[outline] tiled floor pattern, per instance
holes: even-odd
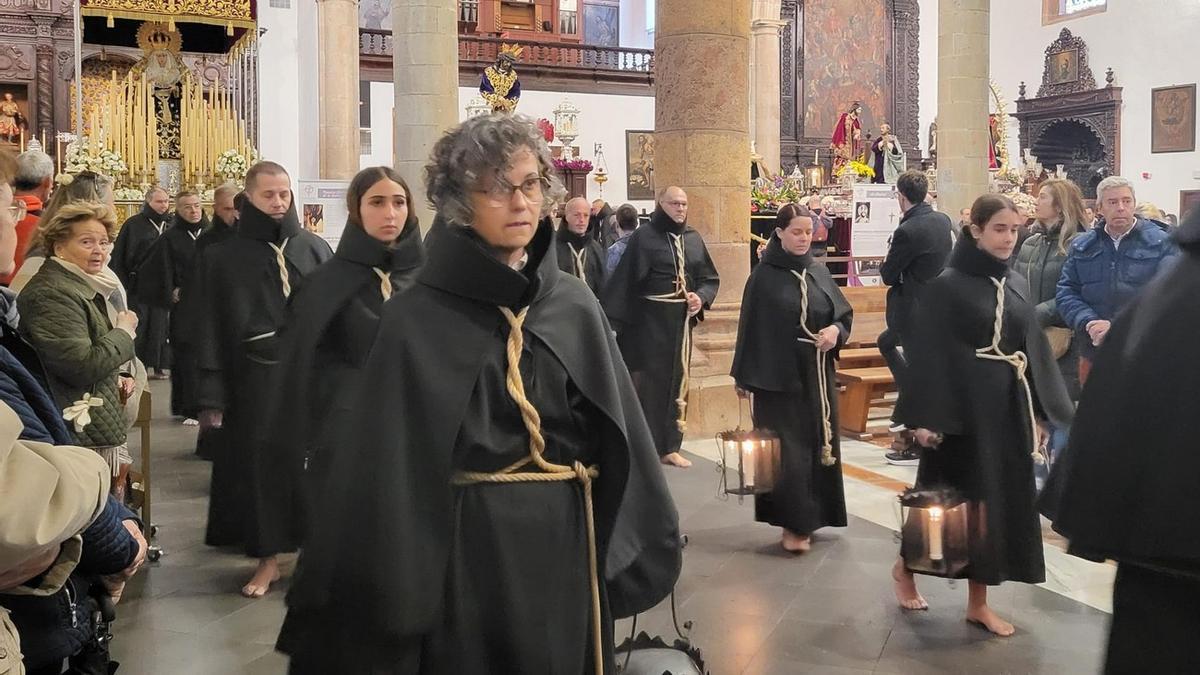
[[[927,612],[901,613],[891,595],[889,568],[896,554],[895,484],[911,480],[912,468],[887,467],[877,447],[847,441],[843,445],[847,468],[846,495],[852,516],[850,528],[818,532],[812,553],[795,558],[779,549],[776,529],[753,523],[752,503],[718,499],[714,447],[710,441],[687,444],[698,460],[692,470],[668,470],[668,478],[689,543],[676,596],[679,620],[693,622],[692,638],[702,650],[712,675],[745,674],[966,673],[1097,673],[1101,665],[1108,616],[1088,604],[1103,607],[1112,570],[1106,566],[1082,567],[1053,547],[1046,548],[1052,580],[1043,588],[1010,583],[992,591],[993,604],[1020,627],[1016,636],[1001,641],[963,622],[966,585],[922,578],[920,587],[934,608]],[[202,546],[210,465],[191,456],[195,433],[166,417],[167,388],[155,382],[154,469],[155,517],[167,555],[133,580],[118,611],[113,650],[123,675],[282,674],[287,662],[271,648],[283,616],[283,584],[261,601],[246,600],[235,593],[252,570],[252,562],[233,552],[218,551]],[[673,636],[668,603],[639,617],[639,630]],[[630,628],[628,622],[619,623],[618,635]]]

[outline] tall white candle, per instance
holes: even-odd
[[[742,444],[742,458],[744,486],[751,489],[755,483],[755,462],[756,460],[755,445],[753,441],[744,441]]]
[[[929,509],[929,557],[931,561],[942,561],[944,556],[943,549],[943,535],[942,531],[943,523],[943,510],[939,507],[933,507]]]

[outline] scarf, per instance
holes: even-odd
[[[49,259],[57,263],[86,282],[90,288],[103,297],[105,301],[106,312],[111,323],[115,327],[117,314],[128,309],[127,295],[119,279],[111,269],[105,265],[98,274],[90,274],[75,264],[52,255]]]

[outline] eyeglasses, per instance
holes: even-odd
[[[8,207],[9,212],[14,222],[18,222],[24,219],[27,214],[27,206],[23,200],[17,200],[14,204]]]
[[[514,185],[503,179],[497,178],[491,186],[485,189],[478,190],[486,199],[491,206],[498,207],[511,203],[512,196],[519,191],[529,203],[536,204],[541,203],[545,191],[549,185],[548,180],[541,177],[527,179],[518,185]]]

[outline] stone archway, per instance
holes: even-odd
[[[1045,167],[1052,168],[1062,164],[1068,178],[1075,182],[1084,193],[1085,198],[1094,198],[1096,185],[1109,175],[1107,156],[1112,150],[1106,147],[1106,142],[1091,125],[1077,119],[1063,119],[1054,121],[1044,127],[1036,138],[1031,140],[1032,152]]]

